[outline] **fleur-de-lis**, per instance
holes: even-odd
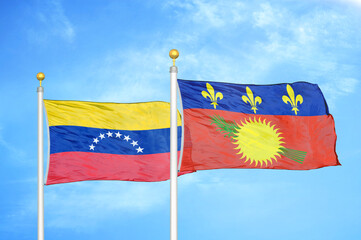
[[[246,90],[248,97],[244,95],[243,94],[242,99],[245,103],[249,103],[251,106],[251,110],[253,110],[255,114],[257,110],[258,110],[256,106],[258,102],[258,104],[260,104],[262,103],[262,99],[258,96],[254,97],[252,90],[248,87],[246,87]]]
[[[303,98],[299,93],[295,98],[295,94],[293,89],[288,83],[287,86],[287,91],[289,96],[284,95],[283,94],[282,99],[286,104],[290,103],[292,107],[292,111],[296,112],[295,113],[295,115],[297,115],[297,111],[299,111],[298,107],[297,106],[298,103],[302,104],[303,102]]]
[[[207,91],[209,92],[203,91],[202,90],[202,95],[205,99],[206,98],[208,97],[211,101],[211,105],[215,106],[214,107],[215,110],[217,105],[217,99],[222,100],[223,98],[223,94],[221,92],[217,92],[215,95],[214,88],[210,85],[212,84],[206,83]]]

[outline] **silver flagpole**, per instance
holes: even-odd
[[[44,179],[43,172],[44,159],[43,152],[43,96],[44,90],[41,84],[43,79],[44,81],[45,75],[41,72],[39,72],[36,77],[40,81],[40,85],[37,89],[38,97],[38,240],[44,240],[44,182],[43,177]]]
[[[179,52],[175,49],[169,51],[169,55],[173,60],[173,66],[170,67],[171,94],[171,98],[170,124],[171,125],[170,130],[170,240],[177,240],[178,235],[177,232],[177,178],[178,174],[177,159],[177,75],[178,69],[175,65],[175,59],[179,56]]]

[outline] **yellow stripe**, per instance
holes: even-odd
[[[70,101],[44,100],[49,126],[65,125],[89,127],[106,129],[127,130],[143,130],[167,128],[170,128],[170,104],[166,102],[156,102],[134,103],[127,104],[119,103],[102,103],[94,102]],[[181,116],[178,111],[178,126],[181,126]]]

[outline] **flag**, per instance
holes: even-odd
[[[114,180],[137,181],[160,181],[169,179],[170,171],[170,104],[165,102],[151,102],[126,104],[73,101],[64,101],[44,100],[48,120],[50,144],[50,153],[47,176],[46,185],[89,180]],[[178,112],[178,142],[180,147],[181,131],[181,118]]]
[[[181,165],[181,171],[229,168],[258,168],[303,170],[319,168],[329,166],[340,165],[335,149],[336,137],[334,119],[329,113],[327,105],[322,93],[317,85],[305,82],[298,82],[290,84],[260,85],[245,85],[215,82],[178,80],[183,107],[184,137],[183,155]]]

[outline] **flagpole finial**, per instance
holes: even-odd
[[[179,54],[178,50],[174,49],[172,49],[171,51],[170,49],[169,55],[171,59],[172,57],[173,61],[173,66],[175,66],[175,60],[178,58]]]
[[[40,87],[42,82],[45,78],[45,74],[41,72],[39,72],[36,76],[36,77],[40,82]]]

